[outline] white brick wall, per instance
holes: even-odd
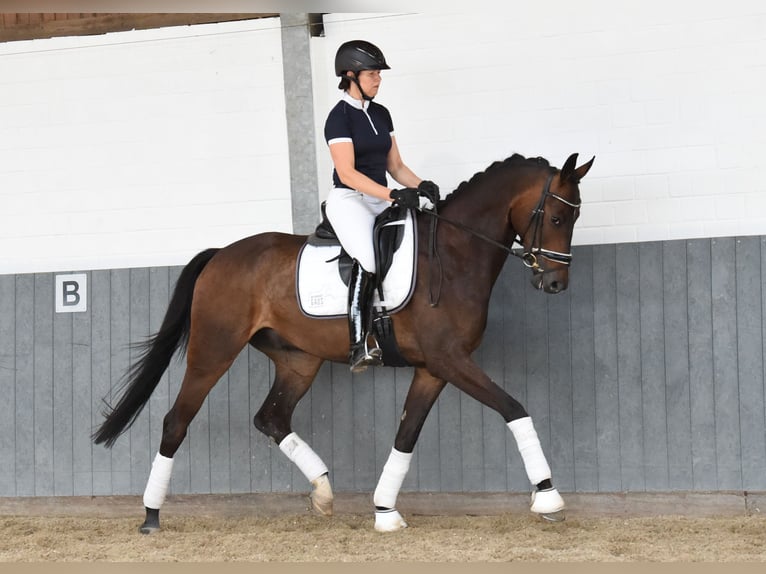
[[[702,1],[693,4],[651,0],[582,0],[576,3],[546,2],[509,3],[507,8],[445,4],[426,14],[327,14],[324,38],[312,38],[320,199],[326,195],[332,166],[321,134],[326,113],[338,98],[332,62],[337,45],[350,38],[366,38],[382,46],[393,69],[385,74],[379,100],[391,109],[403,157],[419,175],[436,180],[446,192],[496,160],[514,153],[543,156],[559,167],[571,152],[579,152],[583,161],[596,154],[595,166],[582,185],[585,207],[574,238],[580,244],[766,234],[766,113],[762,102],[766,84],[766,8],[760,0]],[[198,251],[265,230],[291,231],[289,172],[279,19],[0,44],[0,274],[182,264]]]
[[[332,59],[339,43],[354,38],[366,38],[382,47],[393,70],[385,73],[379,101],[391,109],[403,158],[419,175],[436,180],[446,192],[492,162],[517,152],[530,156],[542,155],[559,167],[571,152],[579,152],[583,162],[596,154],[596,165],[582,184],[585,207],[575,233],[576,244],[626,242],[714,236],[766,234],[766,106],[766,5],[754,0],[684,2],[587,0],[574,3],[546,2],[507,3],[507,9],[482,10],[471,4],[425,15],[333,14],[326,17],[326,38],[316,40],[316,76],[332,76]],[[316,85],[317,129],[337,96],[335,80]],[[320,167],[320,181],[326,181],[329,162],[325,148]]]
[[[202,248],[223,245],[250,234],[268,230],[288,231],[292,229],[280,27],[278,18],[254,21],[0,44],[0,273],[9,273],[182,264]]]

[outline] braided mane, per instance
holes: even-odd
[[[473,175],[470,180],[461,182],[454,191],[444,198],[441,203],[448,202],[454,198],[464,193],[466,189],[470,188],[481,181],[488,175],[496,172],[501,169],[525,165],[539,167],[551,167],[547,159],[541,157],[527,158],[520,154],[514,153],[513,155],[501,161],[495,161],[486,169]]]

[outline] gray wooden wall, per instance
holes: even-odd
[[[532,290],[527,272],[517,260],[509,260],[494,291],[489,328],[477,358],[492,377],[525,404],[534,419],[561,491],[766,490],[766,413],[764,394],[766,236],[576,247],[569,291],[555,297]],[[89,434],[100,421],[101,400],[113,390],[131,360],[130,343],[158,329],[180,267],[88,272],[88,312],[54,313],[54,273],[0,276],[0,496],[141,494],[159,441],[162,419],[179,387],[184,365],[174,362],[136,425],[110,450],[91,444]],[[272,375],[269,361],[254,350],[245,351],[209,396],[176,458],[171,488],[174,493],[281,492],[309,490],[307,481],[266,438],[255,431],[251,419],[269,388]],[[345,365],[326,365],[296,414],[295,428],[327,462],[336,491],[371,491],[390,450],[410,377],[409,369],[379,369],[352,379]],[[448,386],[425,425],[404,491],[526,491],[529,487],[515,444],[499,416]]]

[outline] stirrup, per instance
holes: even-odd
[[[363,372],[370,366],[380,366],[383,364],[382,359],[382,350],[377,346],[369,349],[366,337],[364,342],[352,347],[350,354],[350,369],[352,373],[359,373]]]

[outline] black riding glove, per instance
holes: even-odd
[[[433,182],[429,180],[422,180],[418,186],[418,192],[420,196],[425,197],[429,200],[435,205],[440,199],[440,193],[438,185]]]
[[[415,208],[419,207],[419,194],[417,189],[411,188],[402,188],[404,189],[392,190],[390,193],[390,197],[395,205],[407,208]]]

